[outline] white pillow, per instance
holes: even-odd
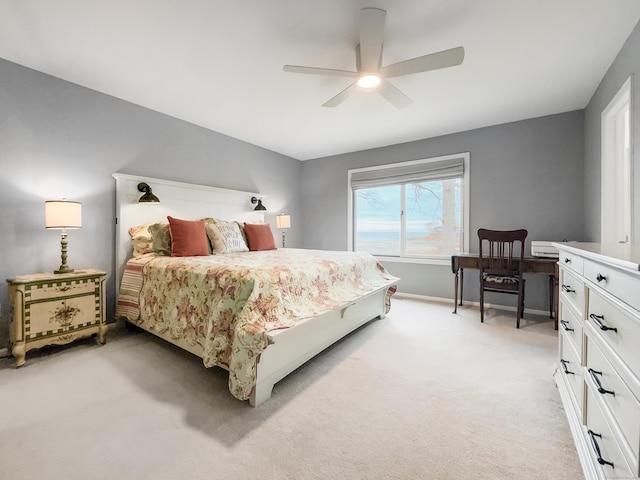
[[[207,223],[205,226],[207,234],[212,244],[214,254],[220,254],[240,252],[245,252],[249,250],[243,235],[237,222],[216,221],[216,223]]]

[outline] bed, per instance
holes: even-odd
[[[218,366],[229,370],[229,390],[233,396],[256,407],[270,397],[275,383],[338,340],[371,320],[384,317],[390,307],[390,299],[398,279],[392,276],[370,255],[358,252],[333,252],[275,247],[269,225],[265,221],[265,212],[253,211],[252,197],[263,198],[258,194],[117,173],[113,175],[116,181],[116,269],[118,277],[116,316],[168,341],[202,358],[206,367]],[[168,231],[176,238],[181,221],[186,228],[197,228],[197,239],[205,231],[209,251],[191,250],[180,252],[167,246]],[[137,187],[140,182],[148,183],[161,203],[143,205],[138,203],[140,193]]]

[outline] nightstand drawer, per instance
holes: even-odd
[[[32,303],[28,305],[25,314],[25,339],[39,338],[47,334],[54,334],[100,324],[100,305],[93,294],[84,296],[52,301]]]
[[[27,302],[55,298],[59,298],[63,296],[70,296],[90,294],[95,293],[98,283],[96,278],[81,278],[83,279],[72,280],[68,279],[54,282],[50,282],[27,285],[25,288],[25,301]]]

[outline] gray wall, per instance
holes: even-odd
[[[64,198],[83,202],[83,229],[69,231],[69,263],[72,268],[96,267],[108,272],[107,295],[107,316],[113,319],[115,300],[114,249],[115,185],[112,172],[122,172],[261,193],[267,197],[264,203],[276,213],[286,211],[292,215],[292,228],[287,236],[288,246],[300,245],[301,231],[295,224],[300,215],[298,204],[301,167],[298,161],[237,140],[8,62],[0,59],[0,166],[3,172],[0,181],[0,280],[21,274],[50,271],[60,266],[60,231],[47,231],[44,227],[44,200]],[[7,345],[10,314],[7,284],[0,291],[0,347]],[[274,216],[267,216],[267,220],[275,226]]]
[[[635,191],[633,214],[632,238],[635,244],[640,242],[640,187],[640,139],[640,23],[638,23],[608,70],[589,103],[585,112],[585,240],[592,241],[600,241],[601,235],[601,218],[600,214],[601,190],[601,114],[629,76],[633,75],[632,82],[632,130],[634,148],[632,152],[632,171],[634,176],[633,183]]]
[[[268,197],[266,203],[274,213],[286,211],[292,215],[292,229],[288,232],[287,245],[326,249],[347,249],[347,169],[464,152],[471,152],[471,251],[478,251],[474,232],[480,227],[499,228],[527,227],[530,239],[560,240],[565,239],[598,240],[600,235],[600,113],[630,74],[634,74],[634,185],[640,185],[640,130],[637,126],[640,115],[640,26],[636,27],[584,111],[576,111],[333,157],[302,162],[34,71],[0,59],[0,209],[0,279],[59,267],[59,232],[44,230],[44,200],[65,197],[83,202],[83,229],[69,232],[70,265],[75,268],[96,267],[108,271],[108,318],[114,313],[114,182],[110,174],[120,172],[258,192]],[[401,277],[400,292],[445,298],[452,296],[452,275],[448,266],[387,263],[388,270]],[[533,275],[527,283],[527,307],[546,309],[546,281]],[[6,288],[0,288],[0,347],[7,344],[10,308]],[[477,300],[477,277],[471,274],[465,278],[466,298]],[[640,194],[635,197],[635,239],[640,238]],[[274,225],[273,215],[266,218]]]
[[[347,204],[348,198],[347,169],[357,168],[463,152],[470,152],[470,252],[477,252],[477,229],[481,227],[500,229],[528,228],[530,240],[582,239],[583,235],[583,193],[584,111],[576,111],[422,140],[414,142],[308,161],[302,166],[303,218],[303,245],[308,248],[333,249],[347,249]],[[400,292],[437,297],[451,298],[453,291],[453,280],[450,267],[386,262],[389,272],[403,278],[398,287]],[[545,310],[548,304],[547,279],[542,276],[530,276],[527,282],[527,307]],[[478,300],[477,277],[470,272],[465,278],[465,298]],[[501,303],[508,304],[511,298],[498,297]]]

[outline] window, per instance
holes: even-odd
[[[444,260],[448,262],[451,254],[468,250],[468,217],[467,213],[469,153],[454,155],[353,170],[349,170],[350,202],[350,245],[353,250],[367,252],[390,260],[413,261]]]

